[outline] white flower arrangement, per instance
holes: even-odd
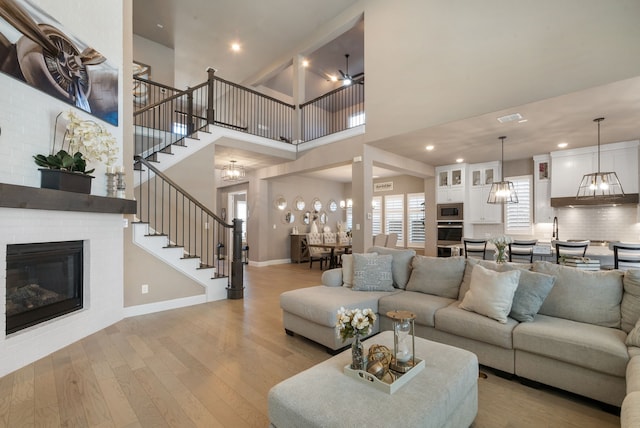
[[[88,163],[102,163],[109,167],[116,161],[118,152],[118,147],[116,138],[102,125],[92,120],[83,120],[72,110],[58,114],[68,121],[63,139],[62,147],[67,141],[70,153],[81,152]]]
[[[376,314],[370,308],[362,309],[346,309],[342,306],[337,313],[337,320],[336,329],[337,335],[341,338],[343,342],[347,339],[359,336],[365,336],[371,333],[374,324],[377,318]]]
[[[508,237],[510,236],[500,235],[502,236],[498,236],[491,239],[490,242],[498,248],[505,248],[508,244],[513,242],[512,238]]]

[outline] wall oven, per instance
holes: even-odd
[[[437,224],[437,245],[441,246],[460,244],[463,236],[463,222],[451,221],[439,221]]]
[[[449,203],[447,204],[437,204],[437,221],[440,222],[446,221],[451,222],[463,222],[463,203]]]

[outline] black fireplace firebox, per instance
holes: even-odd
[[[31,326],[83,308],[83,241],[58,242],[7,245],[6,299],[6,333],[10,334]]]

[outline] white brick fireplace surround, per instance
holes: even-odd
[[[2,276],[0,306],[0,377],[7,374],[114,323],[123,318],[123,215],[113,214],[4,208],[0,208],[0,259]],[[6,311],[6,257],[7,245],[13,244],[66,241],[84,240],[84,300],[83,309],[31,327],[9,335],[5,335]]]

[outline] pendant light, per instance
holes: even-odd
[[[578,199],[611,199],[624,197],[622,186],[615,172],[600,172],[600,124],[605,118],[597,118],[593,120],[597,123],[598,131],[598,169],[596,173],[585,174],[582,179],[576,197]]]
[[[245,178],[245,168],[241,165],[237,165],[235,160],[231,160],[229,164],[224,166],[223,168],[221,177],[223,181],[238,181]]]
[[[504,181],[504,175],[502,171],[502,166],[504,163],[504,141],[507,137],[505,136],[498,137],[501,141],[502,150],[501,167],[501,182],[494,182],[491,187],[487,203],[492,204],[518,203],[518,198],[512,181]]]

